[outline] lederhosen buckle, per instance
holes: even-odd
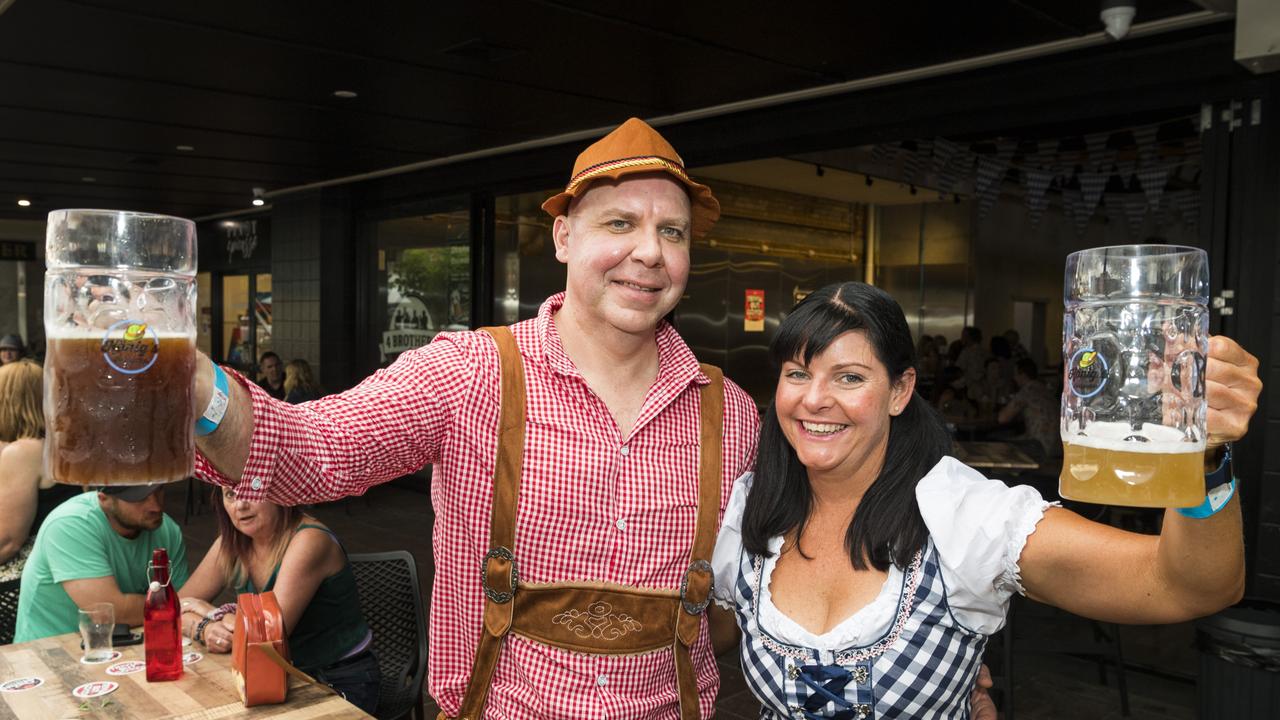
[[[518,565],[511,550],[503,546],[499,546],[488,551],[482,561],[481,572],[482,587],[487,598],[496,604],[504,604],[512,601],[518,585]],[[510,563],[509,577],[510,581],[510,591],[495,590],[489,586],[489,561],[493,559],[503,560]]]
[[[682,606],[685,612],[691,615],[701,615],[710,604],[714,586],[714,579],[713,570],[710,562],[704,559],[695,559],[690,563],[683,576],[680,588],[680,598]],[[691,601],[688,595],[690,574],[696,572],[704,573],[710,576],[710,581],[706,594],[701,600]]]

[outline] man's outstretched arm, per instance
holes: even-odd
[[[483,352],[486,339],[469,333],[439,335],[429,346],[404,353],[391,367],[379,371],[350,390],[296,406],[272,398],[258,386],[231,370],[218,370],[202,355],[198,361],[194,412],[202,416],[212,394],[218,372],[224,372],[229,405],[216,430],[197,439],[196,475],[203,480],[234,488],[238,496],[250,501],[266,500],[285,505],[320,502],[362,493],[374,485],[415,471],[430,462],[437,462],[458,406],[485,402],[483,379],[496,377],[496,354]],[[491,403],[496,423],[496,396]]]
[[[227,384],[228,405],[222,420],[215,431],[210,434],[196,438],[197,448],[220,473],[235,483],[240,483],[241,473],[248,458],[253,428],[253,407],[248,391],[238,382],[231,380]],[[202,353],[197,352],[194,405],[196,416],[191,421],[195,423],[208,405],[213,394],[215,375],[213,363]]]

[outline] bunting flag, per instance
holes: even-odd
[[[1187,190],[1180,193],[1172,199],[1182,217],[1184,224],[1190,227],[1198,224],[1200,205],[1200,196],[1198,191]]]
[[[1026,193],[1025,197],[1029,215],[1029,219],[1032,226],[1037,226],[1047,205],[1048,199],[1046,192],[1055,175],[1051,172],[1035,169],[1028,169],[1023,172],[1025,183]]]
[[[1108,180],[1108,176],[1100,173],[1082,172],[1078,174],[1081,192],[1080,215],[1084,216],[1084,223],[1088,221],[1089,217],[1095,212]],[[1077,218],[1077,224],[1081,220]]]
[[[988,156],[979,156],[975,184],[975,192],[979,200],[978,211],[980,219],[985,219],[999,195],[1001,186],[1008,167],[1008,161]]]
[[[1156,140],[1159,129],[1158,125],[1136,127],[1132,130],[1137,148],[1138,154],[1144,165],[1150,166],[1158,160],[1157,145]]]
[[[1114,174],[1118,175],[1126,188],[1128,188],[1135,173],[1136,167],[1136,163],[1132,161],[1116,162]]]
[[[974,187],[975,195],[984,196],[995,188],[998,192],[998,187],[1006,172],[1008,165],[1007,161],[996,157],[985,155],[978,158]]]
[[[1143,236],[1143,230],[1147,206],[1144,197],[1139,194],[1131,193],[1125,195],[1123,201],[1123,208],[1130,232],[1135,240],[1140,240]]]
[[[979,196],[978,209],[978,216],[980,220],[985,220],[999,196],[999,187],[998,183],[993,183],[992,188],[985,194]]]
[[[1016,151],[1018,144],[1016,140],[1001,140],[996,142],[997,151],[995,155],[995,159],[999,160],[1007,167],[1011,161]]]
[[[970,176],[973,172],[974,154],[966,149],[960,149],[951,156],[948,163],[938,170],[938,181],[939,189],[946,193],[954,192],[962,177]]]
[[[1074,189],[1064,188],[1063,193],[1064,208],[1071,217],[1075,227],[1077,237],[1082,237],[1087,231],[1090,216],[1084,211],[1081,191]]]
[[[917,148],[914,152],[909,152],[904,162],[903,169],[904,181],[909,184],[915,184],[920,178],[920,171],[925,163],[925,159],[930,157],[932,148],[929,141],[920,140],[916,142]]]
[[[977,161],[977,155],[969,149],[964,148],[952,159],[952,168],[957,176],[957,185],[965,178],[972,178],[975,172],[975,165]]]
[[[873,146],[870,156],[871,164],[879,166],[887,164],[891,161],[892,155],[896,154],[897,148],[887,143],[878,143]]]
[[[945,168],[960,149],[959,145],[944,138],[939,137],[934,139],[932,151],[933,167],[936,172],[939,172]]]
[[[1110,155],[1107,149],[1110,133],[1095,133],[1087,135],[1084,138],[1088,156],[1088,162],[1096,168],[1102,167],[1107,161]]]
[[[1141,170],[1136,173],[1140,185],[1146,197],[1148,207],[1154,215],[1159,209],[1169,172],[1169,167],[1149,167]]]
[[[960,150],[960,146],[944,138],[939,137],[934,139],[932,157],[934,174],[938,177],[938,189],[944,193],[950,192],[957,179],[957,172],[950,169],[954,159]]]
[[[1037,151],[1032,155],[1032,162],[1037,168],[1044,169],[1051,169],[1055,163],[1057,156],[1058,141],[1053,140],[1051,141],[1037,141]]]

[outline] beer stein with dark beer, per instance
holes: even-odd
[[[1205,365],[1208,349],[1208,263],[1205,251],[1189,247],[1150,245],[1100,247],[1070,254],[1065,269],[1064,364],[1061,431],[1064,453],[1059,492],[1064,498],[1102,504],[1155,507],[1192,507],[1204,501],[1203,457],[1206,445]]]
[[[58,482],[82,485],[146,484],[179,480],[192,474],[194,457],[193,410],[195,353],[196,233],[193,221],[166,216],[101,210],[57,210],[48,215],[46,252],[45,319],[47,350],[45,369],[45,471]]]

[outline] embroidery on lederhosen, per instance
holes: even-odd
[[[905,571],[895,620],[885,635],[873,644],[834,652],[835,664],[822,664],[818,650],[781,643],[761,628],[758,619],[759,586],[762,579],[763,559],[742,553],[734,593],[740,623],[747,628],[741,648],[741,660],[746,680],[763,703],[761,717],[829,718],[859,720],[890,710],[894,718],[968,717],[968,695],[976,677],[986,638],[962,627],[952,615],[946,601],[946,589],[935,550],[931,541]]]
[[[564,625],[577,636],[584,639],[591,638],[606,640],[618,640],[630,633],[642,630],[644,626],[627,613],[614,613],[611,603],[601,601],[591,603],[586,610],[570,609],[556,615],[552,619],[553,624]]]

